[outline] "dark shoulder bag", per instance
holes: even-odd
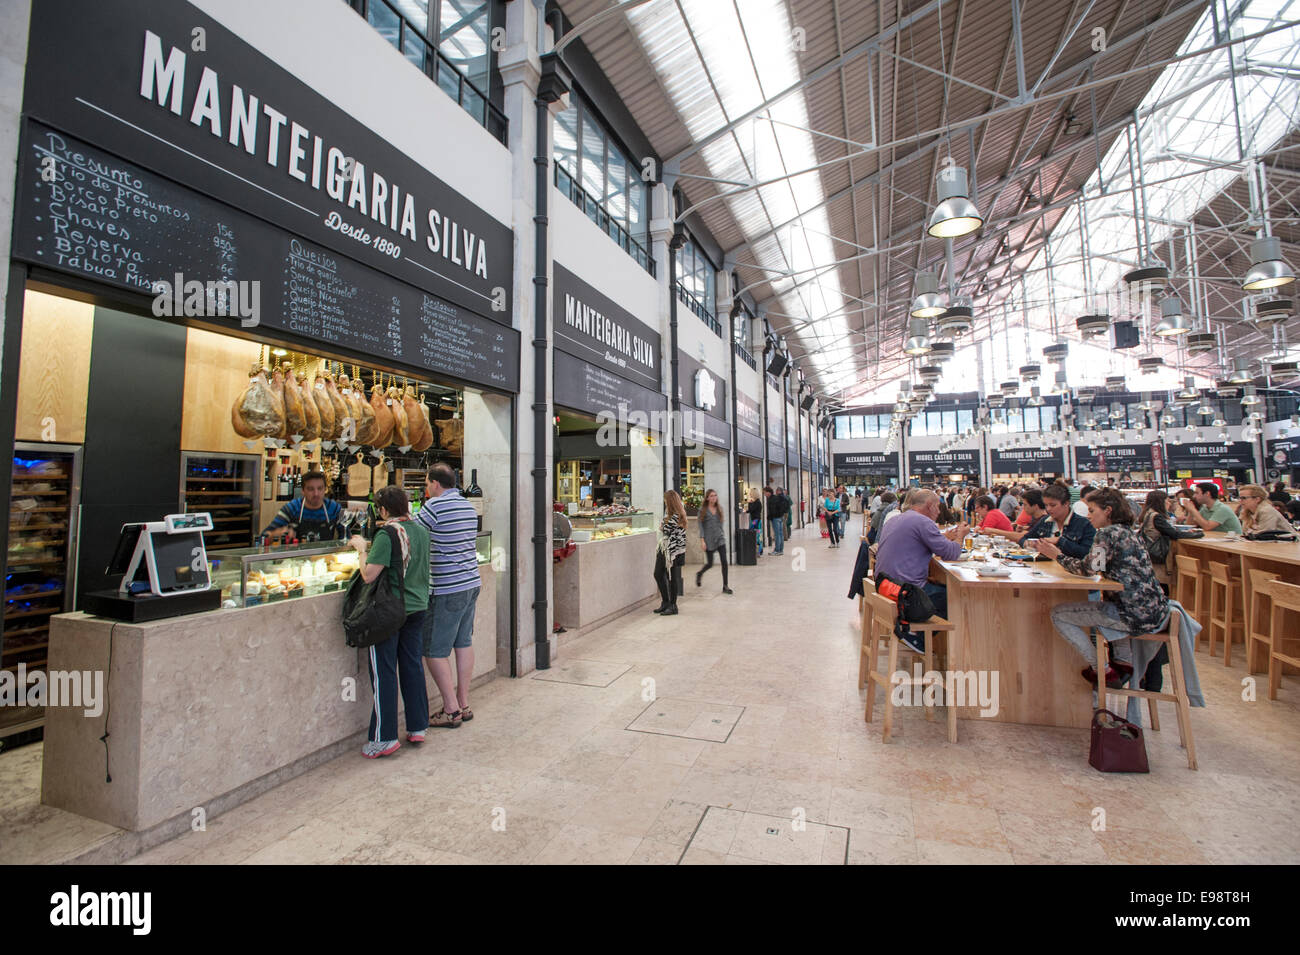
[[[1152,562],[1156,566],[1162,565],[1167,561],[1170,551],[1170,540],[1159,529],[1153,520],[1142,530],[1141,537]]]
[[[343,625],[347,647],[370,647],[391,638],[403,624],[406,615],[403,598],[393,589],[393,572],[391,563],[372,581],[367,583],[359,569],[350,582],[343,607]],[[387,526],[382,530],[390,536],[391,553],[401,553],[400,542],[395,528]]]

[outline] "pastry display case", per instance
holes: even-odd
[[[281,600],[321,594],[344,589],[359,565],[358,553],[345,541],[313,543],[295,547],[275,547],[264,551],[257,548],[226,550],[208,557],[212,586],[222,589],[222,607],[249,607]]]
[[[624,509],[615,506],[611,508],[600,508],[595,510],[579,511],[570,515],[572,530],[571,539],[575,544],[655,532],[656,522],[653,512]]]

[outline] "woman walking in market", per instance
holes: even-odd
[[[681,568],[684,563],[686,548],[686,514],[680,497],[675,490],[669,489],[664,493],[664,505],[665,515],[660,526],[661,535],[657,552],[654,576],[661,595],[661,606],[654,611],[665,616],[678,614],[677,599],[681,581]]]
[[[725,523],[715,489],[707,489],[698,519],[702,547],[705,551],[708,563],[695,574],[697,588],[702,586],[702,578],[705,572],[712,568],[715,554],[719,557],[722,576],[722,594],[733,594],[728,584],[728,563],[727,559]]]

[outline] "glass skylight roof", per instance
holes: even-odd
[[[712,177],[742,184],[770,182],[723,199],[746,237],[764,236],[749,246],[753,262],[778,271],[770,274],[778,296],[775,310],[807,317],[812,321],[799,332],[800,341],[812,352],[809,361],[827,386],[854,374],[844,360],[852,351],[847,324],[840,312],[846,303],[834,268],[820,275],[808,270],[829,266],[835,259],[827,214],[819,207],[825,198],[819,173],[810,170],[817,162],[803,95],[792,95],[773,105],[764,115],[703,147],[700,153]],[[685,126],[697,142],[801,79],[785,0],[748,0],[740,5],[716,0],[681,0],[680,4],[660,2],[632,8],[626,14]],[[797,219],[800,225],[767,235],[777,224]],[[813,209],[800,218],[800,209]]]

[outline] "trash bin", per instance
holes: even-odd
[[[737,551],[734,562],[738,565],[757,565],[757,531],[750,528],[742,528],[737,531]]]

